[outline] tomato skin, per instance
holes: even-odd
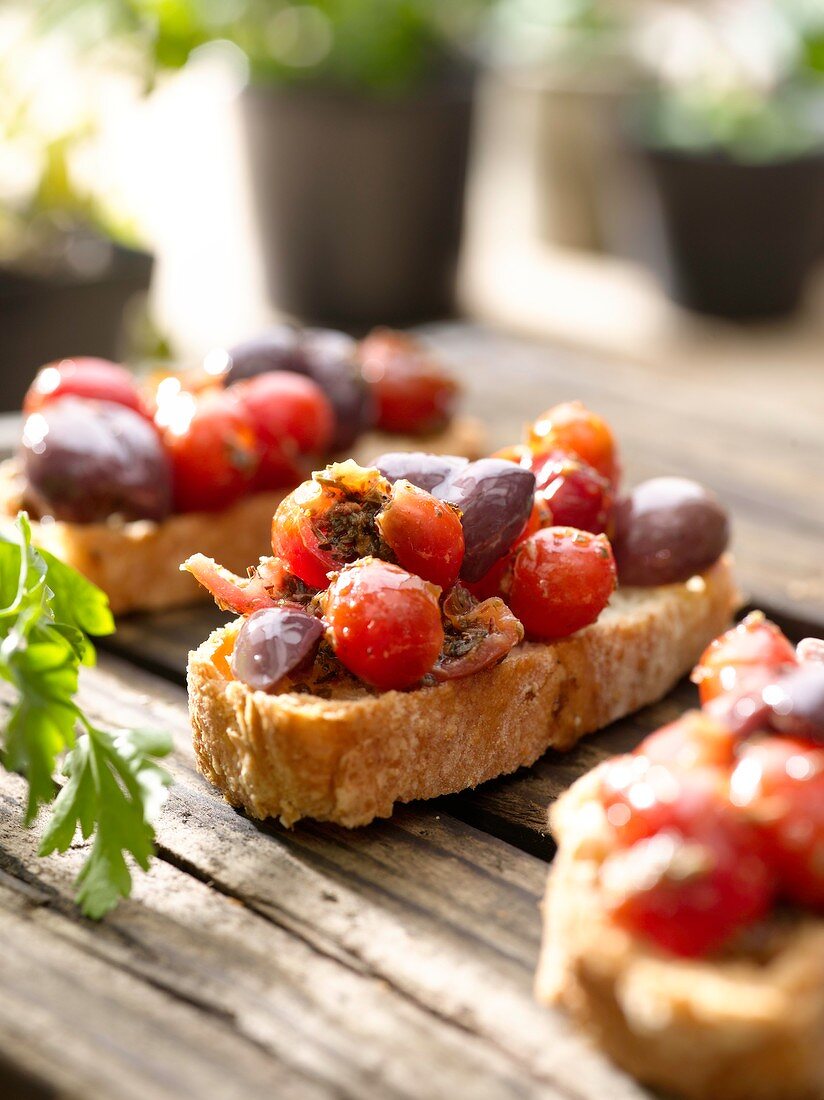
[[[702,767],[730,768],[734,762],[736,749],[740,739],[724,724],[705,712],[695,710],[690,711],[646,737],[636,749],[636,754],[645,757],[653,763],[659,763],[685,771]]]
[[[666,829],[611,854],[601,867],[601,882],[608,911],[619,926],[682,958],[702,957],[722,947],[737,930],[767,914],[774,896],[774,879],[760,851],[760,842],[755,830],[719,805],[711,805],[699,816],[683,822],[680,827]]]
[[[291,571],[305,583],[319,589],[325,589],[329,583],[328,574],[339,568],[342,563],[338,560],[331,547],[321,545],[322,541],[315,524],[336,502],[338,497],[316,481],[307,481],[282,500],[277,508],[272,521],[272,547],[274,555],[283,559]]]
[[[536,487],[538,496],[545,504],[551,515],[553,526],[573,527],[598,534],[606,530],[611,516],[613,497],[610,482],[591,466],[574,458],[553,452],[548,455],[536,456],[531,466],[536,475]]]
[[[730,782],[731,799],[735,805],[756,821],[764,843],[766,856],[778,879],[781,893],[790,900],[820,911],[824,909],[824,750],[804,740],[781,736],[753,740],[745,745]]]
[[[547,410],[539,416],[529,430],[527,442],[535,454],[558,451],[575,456],[593,468],[616,487],[620,473],[615,440],[611,430],[603,419],[588,409],[578,400],[557,405]]]
[[[776,625],[770,622],[759,612],[753,612],[740,623],[723,634],[709,645],[702,655],[692,675],[693,682],[697,683],[702,704],[706,704],[722,694],[747,691],[749,681],[758,685],[766,675],[772,676],[783,667],[796,665],[797,657],[794,647]]]
[[[511,609],[523,624],[527,637],[533,640],[552,640],[565,637],[595,621],[616,588],[616,569],[610,545],[605,536],[561,527],[549,527],[538,531],[525,540],[514,552],[507,601]]]
[[[358,354],[364,378],[373,386],[377,399],[377,426],[384,431],[414,434],[425,434],[443,428],[451,419],[459,393],[459,386],[440,366],[420,343],[403,333],[379,328],[370,333],[361,343]]]
[[[257,436],[260,460],[254,487],[263,490],[274,489],[293,484],[306,475],[309,457],[325,453],[332,439],[335,426],[334,415],[331,405],[319,386],[310,379],[290,372],[265,372],[234,386],[231,391],[250,420]]]
[[[214,511],[225,509],[249,492],[253,484],[258,463],[257,440],[254,428],[239,405],[225,393],[208,392],[198,400],[189,398],[185,416],[165,428],[164,439],[172,464],[175,510],[179,512]]]
[[[337,657],[356,676],[380,690],[402,690],[413,686],[431,671],[442,649],[444,637],[438,600],[438,588],[392,564],[371,558],[366,558],[344,568],[333,580],[323,598],[323,608],[329,636]]]
[[[456,583],[464,555],[464,536],[459,514],[455,509],[405,480],[400,480],[393,485],[391,498],[377,516],[376,522],[382,537],[394,553],[401,567],[447,590]]]
[[[107,360],[91,357],[79,357],[61,360],[47,365],[39,370],[24,399],[23,410],[26,414],[38,411],[46,405],[65,396],[73,396],[108,401],[131,408],[151,420],[151,415],[132,374],[122,365]]]

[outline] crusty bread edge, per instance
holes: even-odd
[[[64,522],[32,523],[34,544],[48,551],[85,575],[107,594],[113,613],[166,610],[212,598],[189,574],[179,571],[179,564],[195,553],[202,553],[241,575],[270,550],[270,529],[273,512],[288,490],[254,494],[217,513],[191,513],[174,515],[161,522],[141,521],[80,524]],[[383,451],[424,449],[476,458],[484,451],[485,432],[479,420],[460,416],[444,431],[424,439],[373,432],[361,437],[352,455],[360,462],[370,462]],[[21,488],[14,461],[0,463],[0,533],[9,534],[21,501]]]
[[[719,960],[682,960],[666,955],[619,928],[608,918],[599,889],[599,867],[613,843],[597,796],[600,768],[579,779],[552,807],[550,824],[558,844],[543,905],[543,939],[536,979],[536,996],[543,1002],[562,1005],[613,1060],[643,1082],[692,1100],[820,1100],[824,1094],[824,921],[810,917],[789,926],[767,962],[736,955]]]
[[[533,762],[549,748],[567,749],[581,737],[663,696],[695,662],[704,646],[726,626],[739,599],[728,558],[688,583],[653,589],[621,589],[596,624],[553,645],[522,644],[498,666],[465,679],[418,690],[326,699],[295,693],[269,695],[251,690],[231,677],[220,655],[236,626],[219,629],[189,657],[188,686],[195,749],[200,769],[233,803],[259,818],[279,817],[287,826],[304,816],[355,827],[391,813],[394,804],[463,790]]]

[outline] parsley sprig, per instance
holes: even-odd
[[[29,519],[23,512],[17,518],[17,540],[0,537],[0,676],[15,688],[15,699],[6,724],[0,758],[6,768],[19,773],[29,782],[24,824],[32,825],[42,807],[52,805],[40,846],[40,855],[67,851],[79,830],[83,840],[94,839],[76,880],[78,904],[88,917],[100,918],[131,892],[130,856],[146,871],[153,853],[154,833],[152,823],[164,799],[171,776],[154,761],[171,751],[171,740],[166,734],[147,730],[104,731],[91,722],[75,701],[80,666],[95,664],[95,650],[88,636],[110,634],[115,626],[105,595],[85,578],[47,552],[32,546]],[[61,764],[67,780],[61,788],[54,778]]]

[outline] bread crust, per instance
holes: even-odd
[[[704,646],[727,625],[738,599],[729,559],[723,559],[702,576],[687,583],[651,589],[620,589],[595,625],[553,645],[524,643],[497,666],[461,680],[404,692],[373,693],[360,686],[340,685],[326,698],[291,691],[273,695],[253,691],[231,677],[223,655],[240,621],[214,632],[189,658],[188,685],[195,749],[200,769],[232,803],[258,818],[277,817],[288,826],[304,816],[354,827],[391,814],[394,804],[460,791],[533,762],[549,748],[568,749],[584,735],[663,696],[697,659]]]
[[[613,845],[597,793],[602,768],[596,768],[573,785],[550,810],[550,826],[558,844],[543,905],[543,941],[536,981],[536,996],[544,1002],[562,1005],[617,1063],[647,1084],[692,1100],[820,1100],[824,1095],[824,920],[796,913],[773,917],[721,957],[713,959],[679,959],[668,955],[616,926],[606,913],[599,886],[599,869]]]
[[[189,574],[179,571],[179,564],[195,553],[202,553],[241,575],[270,550],[270,530],[273,511],[289,490],[249,495],[221,512],[176,514],[159,523],[145,520],[125,522],[114,519],[103,523],[33,522],[33,542],[81,572],[107,594],[114,614],[138,611],[164,610],[212,598]],[[422,449],[477,458],[484,450],[484,428],[478,420],[468,417],[455,419],[446,430],[423,439],[373,432],[360,438],[352,456],[368,464],[384,450]],[[15,515],[23,503],[23,486],[15,460],[0,463],[0,533],[10,534]]]

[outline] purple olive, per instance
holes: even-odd
[[[824,665],[816,662],[807,662],[793,669],[763,689],[762,697],[770,712],[770,725],[780,732],[824,743]]]
[[[727,514],[714,494],[695,482],[683,478],[663,477],[643,482],[616,506],[615,529],[612,542],[620,583],[627,585],[651,586],[684,581],[706,569],[716,561],[727,547],[729,539],[729,524]]]
[[[162,520],[170,513],[172,501],[170,464],[157,432],[152,423],[133,410],[118,404],[65,396],[30,416],[25,420],[20,449],[20,459],[27,484],[26,501],[38,515],[78,523],[102,521],[115,514],[129,520],[143,519]]]
[[[335,452],[347,449],[361,433],[374,425],[376,414],[375,400],[371,387],[365,382],[355,360],[357,343],[345,333],[332,330],[302,329],[289,325],[279,325],[261,336],[230,348],[225,353],[227,368],[223,379],[227,386],[265,372],[286,370],[307,376],[317,383],[329,399],[335,413],[336,429],[330,449]]]
[[[455,505],[461,510],[465,544],[465,554],[460,576],[469,583],[479,580],[512,546],[524,527],[532,510],[536,481],[533,473],[502,459],[486,458],[467,464],[442,486],[436,488],[433,495]]]
[[[279,606],[255,611],[244,623],[237,636],[230,664],[235,677],[254,690],[273,691],[285,676],[299,668],[313,658],[323,633],[323,624],[319,619],[298,608]]]
[[[423,452],[388,452],[375,459],[373,463],[392,484],[402,478],[429,493],[443,485],[468,464],[468,460],[462,457],[447,455],[434,455]]]

